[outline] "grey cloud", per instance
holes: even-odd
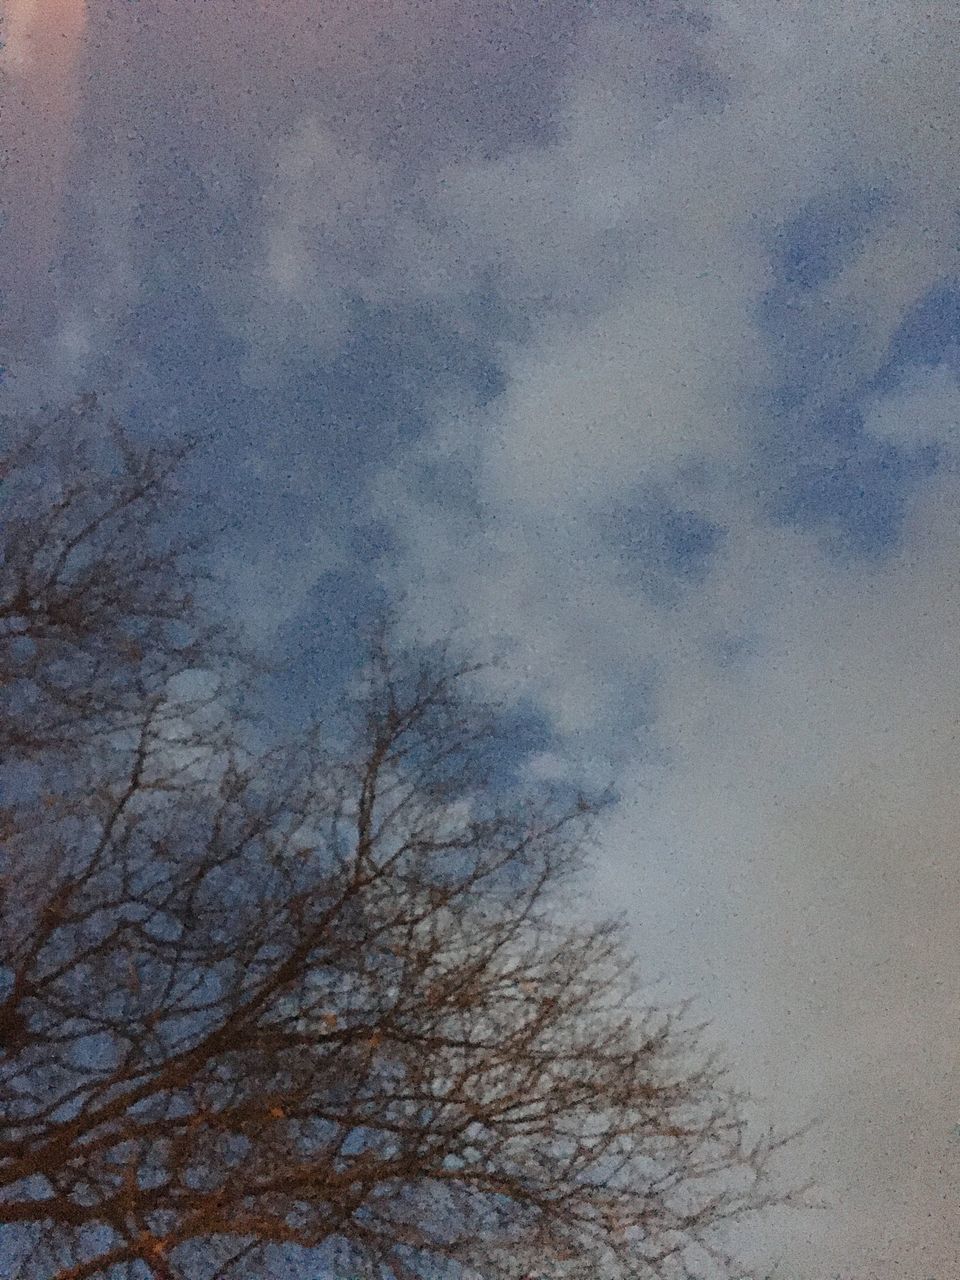
[[[436,433],[413,448],[414,457],[471,446],[485,526],[468,537],[439,507],[407,504],[385,476],[378,500],[405,542],[404,580],[418,624],[510,639],[513,682],[550,713],[564,747],[536,764],[563,777],[571,759],[614,771],[625,800],[607,832],[598,893],[631,905],[639,944],[655,970],[672,973],[677,995],[697,989],[771,1116],[825,1114],[826,1126],[801,1152],[832,1208],[749,1237],[801,1275],[922,1279],[953,1274],[960,1256],[956,1180],[958,931],[957,662],[956,468],[947,450],[938,481],[912,497],[901,545],[885,563],[837,563],[811,534],[770,525],[756,450],[757,418],[773,400],[777,374],[762,325],[777,231],[814,199],[849,185],[882,185],[889,197],[844,265],[811,285],[811,307],[843,321],[850,342],[813,397],[821,402],[876,375],[904,310],[956,265],[957,103],[942,87],[955,81],[960,44],[951,13],[896,3],[787,7],[754,0],[712,4],[713,27],[701,36],[724,92],[681,106],[623,79],[581,76],[563,105],[558,143],[533,157],[512,156],[451,171],[442,197],[478,258],[487,255],[535,305],[528,335],[503,347],[507,390],[491,407],[438,405]],[[627,583],[592,519],[642,483],[664,485],[685,508],[728,529],[723,552],[698,590],[655,608]],[[933,370],[866,406],[868,431],[888,440],[950,442],[954,409],[953,377]],[[656,666],[652,743],[630,749],[624,701]],[[717,664],[714,641],[723,635],[751,637],[744,661]],[[637,32],[617,27],[621,47],[644,56]]]

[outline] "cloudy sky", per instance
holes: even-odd
[[[550,0],[5,0],[0,85],[0,362],[5,408],[26,409],[92,387],[140,430],[204,432],[203,479],[231,524],[222,562],[236,616],[284,668],[278,703],[295,717],[349,668],[353,628],[386,600],[398,600],[404,626],[506,654],[500,690],[514,703],[528,770],[615,783],[620,798],[603,828],[595,897],[628,911],[652,976],[673,994],[694,994],[770,1120],[823,1122],[796,1157],[826,1207],[750,1230],[744,1242],[802,1280],[950,1280],[960,1263],[960,766],[960,11],[951,0]]]

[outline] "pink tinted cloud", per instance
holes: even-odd
[[[387,145],[424,152],[496,145],[500,135],[535,135],[545,127],[551,86],[570,59],[585,20],[618,0],[591,6],[580,0],[472,0],[295,0],[154,0],[149,4],[118,4],[113,0],[91,0],[92,39],[106,57],[96,65],[115,79],[98,87],[123,108],[130,95],[162,99],[190,126],[203,124],[241,136],[246,146],[307,110],[369,148]]]
[[[3,18],[5,46],[0,57],[0,119],[3,123],[3,164],[0,168],[0,206],[4,214],[0,258],[0,288],[4,301],[0,319],[0,344],[5,347],[48,329],[52,322],[50,278],[62,227],[64,194],[79,100],[79,67],[87,15],[85,0],[10,0]]]

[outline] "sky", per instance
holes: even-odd
[[[767,1119],[782,1124],[822,1121],[792,1157],[824,1206],[744,1229],[743,1248],[780,1262],[786,1280],[948,1280],[960,1265],[960,791],[960,220],[960,12],[952,3],[876,0],[552,0],[5,0],[0,57],[0,398],[15,412],[93,388],[139,432],[201,431],[197,481],[229,524],[221,558],[231,612],[280,665],[274,709],[293,723],[316,708],[351,668],[357,626],[392,601],[403,631],[505,655],[495,682],[517,717],[518,769],[613,786],[619,798],[603,821],[591,894],[628,915],[636,945],[662,991],[695,999]]]

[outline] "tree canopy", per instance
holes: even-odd
[[[0,586],[0,824],[0,1227],[10,1275],[29,1280],[200,1280],[244,1276],[513,1277],[682,1277],[725,1262],[723,1224],[779,1198],[769,1170],[778,1139],[747,1140],[741,1100],[680,1012],[649,1007],[620,924],[578,910],[595,806],[542,783],[490,781],[504,729],[478,691],[475,668],[439,650],[402,650],[387,631],[372,638],[341,718],[286,743],[257,747],[230,696],[247,671],[226,631],[196,604],[201,548],[177,531],[176,480],[183,447],[136,444],[89,401],[6,435]]]

